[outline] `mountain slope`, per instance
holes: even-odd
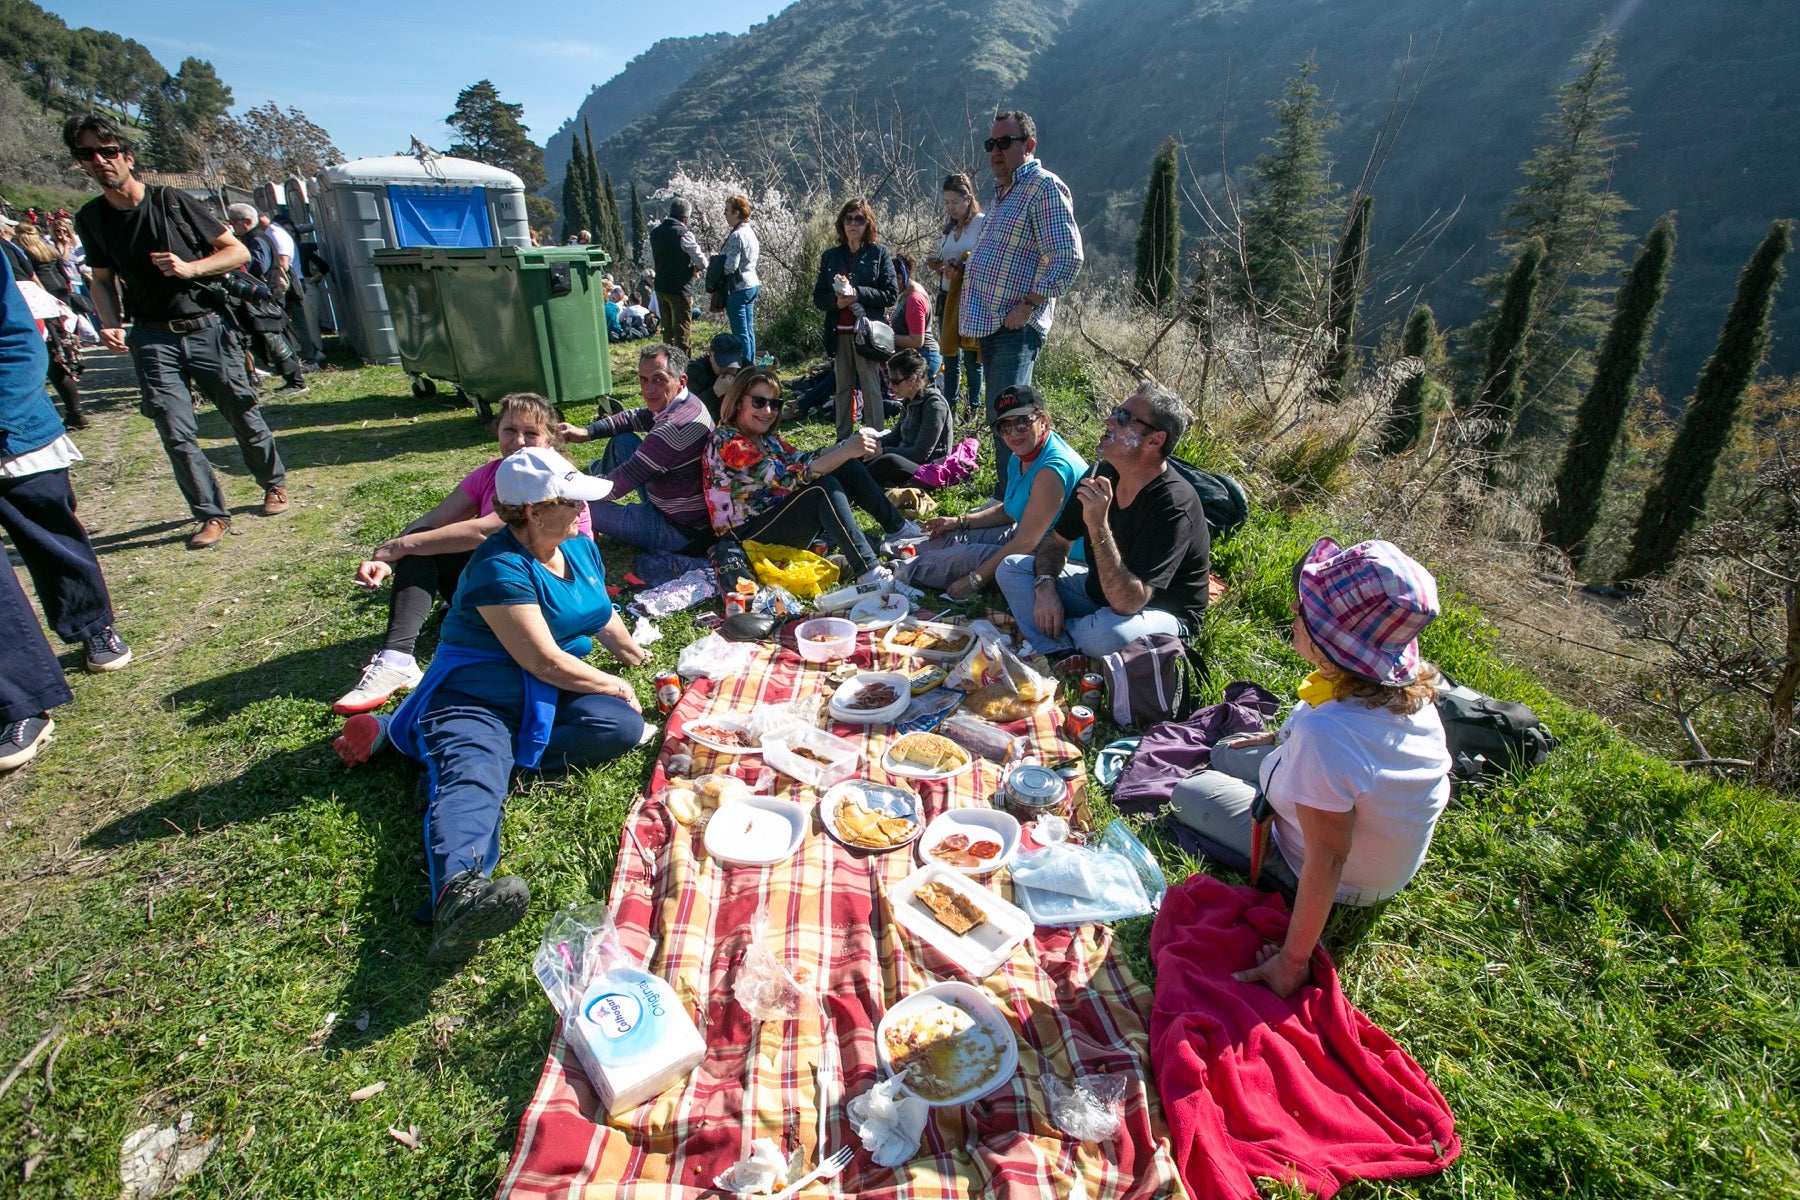
[[[577,110],[545,143],[545,168],[553,186],[547,194],[556,195],[571,156],[572,139],[581,134],[584,119],[589,125],[596,145],[650,111],[687,83],[689,79],[737,40],[734,34],[719,33],[661,40],[631,60],[619,74],[592,89]]]

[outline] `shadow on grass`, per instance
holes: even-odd
[[[357,682],[358,674],[380,644],[380,634],[372,632],[367,636],[310,646],[209,677],[169,692],[167,701],[180,707],[198,706],[197,724],[223,723],[249,707],[279,697],[300,697],[328,705]],[[353,593],[347,597],[343,608],[366,605],[370,616],[385,622],[388,593]],[[432,636],[421,638],[417,649],[422,658],[428,658],[436,643],[435,631],[440,607],[427,624]]]

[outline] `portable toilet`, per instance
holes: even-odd
[[[316,177],[310,198],[311,216],[321,251],[331,267],[331,290],[339,335],[369,363],[396,364],[401,359],[380,274],[371,256],[378,249],[429,246],[460,247],[531,246],[524,186],[518,175],[493,166],[455,157],[402,155],[358,160],[322,169]]]

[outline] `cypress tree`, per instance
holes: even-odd
[[[594,224],[589,206],[589,190],[587,164],[582,144],[578,139],[572,147],[570,160],[563,186],[564,240],[583,229],[588,229],[591,233]]]
[[[630,232],[631,238],[629,259],[635,265],[642,267],[642,249],[645,239],[645,225],[642,207],[637,184],[635,180],[630,183],[631,223]]]
[[[1356,204],[1338,250],[1330,275],[1329,324],[1333,340],[1322,374],[1320,391],[1323,398],[1334,404],[1342,400],[1345,385],[1353,371],[1358,356],[1354,342],[1354,326],[1361,293],[1369,240],[1369,226],[1372,216],[1373,196],[1364,194]]]
[[[1603,485],[1645,356],[1646,348],[1664,292],[1675,241],[1675,224],[1672,212],[1660,218],[1645,240],[1618,293],[1613,320],[1597,359],[1594,379],[1577,413],[1574,428],[1562,457],[1551,498],[1541,514],[1544,540],[1563,549],[1578,567],[1587,553],[1587,538],[1599,516]]]
[[[1537,314],[1523,357],[1521,432],[1526,437],[1563,428],[1592,375],[1594,347],[1607,325],[1607,285],[1623,267],[1618,252],[1628,240],[1619,219],[1631,207],[1612,188],[1616,157],[1631,139],[1612,131],[1629,112],[1621,76],[1615,69],[1616,39],[1602,31],[1575,57],[1575,78],[1557,89],[1555,107],[1544,117],[1539,144],[1520,170],[1524,178],[1504,214],[1498,237],[1505,254],[1515,258],[1529,239],[1541,239],[1545,251]],[[1471,349],[1478,353],[1496,315],[1491,312],[1471,327]],[[1482,281],[1492,296],[1504,292],[1504,272],[1497,272]]]
[[[624,260],[624,237],[623,224],[609,170],[604,175],[603,193],[606,210],[605,222],[608,238],[606,247],[613,262],[620,262]]]
[[[1422,430],[1426,396],[1430,386],[1430,362],[1437,338],[1434,314],[1429,306],[1421,304],[1412,311],[1404,331],[1401,350],[1403,356],[1417,358],[1426,364],[1398,390],[1378,443],[1378,452],[1385,455],[1404,453],[1415,444]]]
[[[1487,457],[1485,473],[1490,485],[1497,480],[1499,453],[1511,436],[1521,395],[1527,337],[1532,323],[1545,253],[1543,243],[1535,239],[1529,241],[1509,274],[1507,286],[1490,333],[1482,385],[1470,408],[1470,415],[1480,424],[1476,442]]]
[[[1177,145],[1172,136],[1164,142],[1154,156],[1142,210],[1136,246],[1135,293],[1148,306],[1161,308],[1173,301],[1177,290],[1181,234],[1179,220]]]
[[[1321,108],[1319,88],[1311,81],[1317,64],[1311,55],[1284,87],[1283,98],[1271,104],[1277,131],[1265,140],[1273,149],[1258,158],[1251,168],[1252,186],[1246,205],[1247,217],[1244,230],[1246,287],[1250,297],[1261,308],[1274,308],[1292,318],[1303,317],[1313,302],[1313,284],[1307,268],[1319,258],[1339,217],[1330,175],[1331,163],[1324,144],[1325,134],[1337,123],[1334,115]]]
[[[1634,532],[1632,548],[1620,579],[1636,579],[1665,570],[1674,560],[1681,542],[1697,521],[1720,454],[1729,439],[1740,403],[1766,352],[1770,336],[1769,319],[1774,297],[1783,274],[1782,259],[1791,247],[1792,222],[1775,221],[1742,272],[1734,301],[1712,355],[1705,363],[1659,477],[1647,495]]]
[[[591,129],[584,119],[583,130],[586,147],[585,181],[587,188],[587,209],[590,220],[589,228],[594,243],[610,250],[610,238],[607,226],[607,212],[600,171],[591,136]]]

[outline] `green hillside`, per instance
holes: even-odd
[[[664,38],[631,60],[619,74],[592,88],[576,112],[545,142],[545,171],[555,183],[545,194],[554,194],[569,163],[573,138],[580,134],[585,120],[597,144],[651,111],[685,85],[690,78],[737,39],[730,33],[716,33],[682,38]]]
[[[1533,143],[1551,88],[1565,78],[1571,58],[1605,19],[1620,34],[1618,63],[1631,90],[1629,128],[1637,141],[1620,160],[1616,186],[1634,207],[1627,228],[1640,237],[1662,211],[1680,209],[1683,244],[1647,377],[1675,398],[1685,393],[1718,331],[1739,268],[1772,217],[1798,215],[1800,170],[1793,131],[1800,123],[1800,7],[1789,0],[1723,0],[1703,5],[1621,0],[1472,0],[1453,7],[1427,0],[1368,0],[1354,7],[1309,0],[1135,0],[1131,3],[939,0],[899,7],[862,0],[802,0],[748,33],[650,113],[607,140],[599,154],[614,175],[656,184],[674,165],[732,153],[745,128],[796,123],[851,96],[906,107],[927,172],[973,163],[967,120],[1004,96],[1038,117],[1044,158],[1073,186],[1084,229],[1101,255],[1128,255],[1148,164],[1157,144],[1172,133],[1185,144],[1189,174],[1219,192],[1221,116],[1226,166],[1234,177],[1254,158],[1269,127],[1266,104],[1309,51],[1318,54],[1318,82],[1343,118],[1332,139],[1341,183],[1353,186],[1402,80],[1419,91],[1379,178],[1374,265],[1385,274],[1371,296],[1371,319],[1398,321],[1420,293],[1450,325],[1470,320],[1482,300],[1469,281],[1497,266],[1490,236]],[[1455,211],[1436,242],[1401,261],[1392,254],[1406,234]],[[1800,339],[1776,340],[1769,366],[1782,374],[1800,371]],[[1800,318],[1800,289],[1788,288],[1779,304],[1778,330]],[[1190,199],[1187,230],[1200,227]]]

